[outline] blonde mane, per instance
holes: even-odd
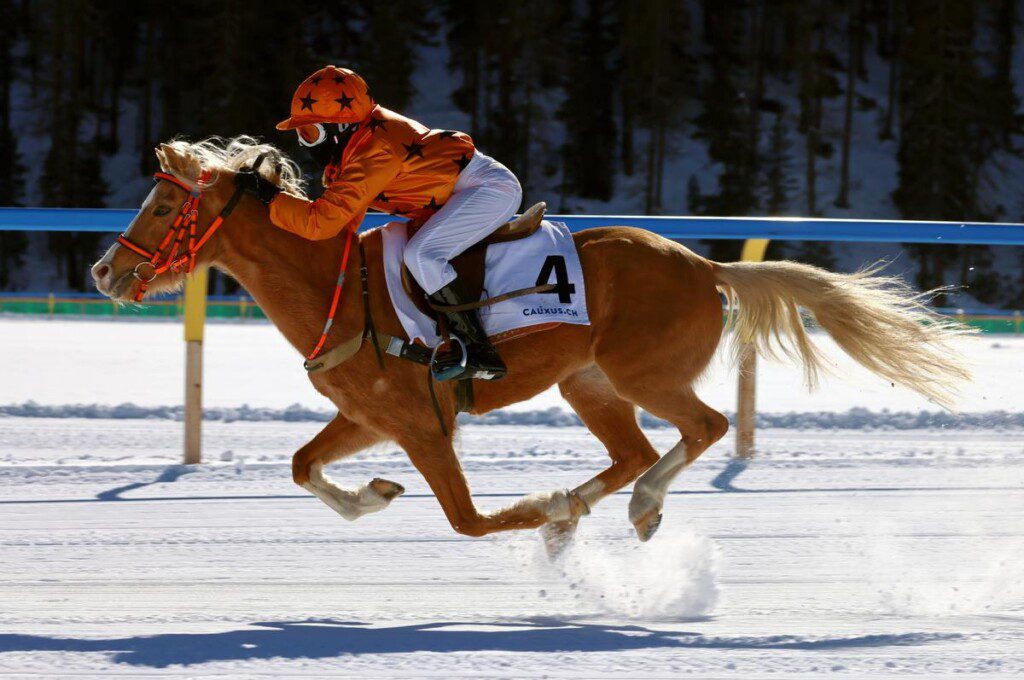
[[[197,180],[202,171],[209,170],[214,174],[207,186],[217,183],[219,171],[235,172],[252,164],[260,154],[267,154],[259,169],[260,174],[290,193],[305,197],[301,170],[297,164],[278,148],[268,143],[262,143],[247,134],[230,138],[214,136],[195,142],[177,138],[160,145],[155,151],[162,169],[193,187],[197,187]]]

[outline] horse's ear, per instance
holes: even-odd
[[[191,159],[179,148],[175,144],[161,143],[155,150],[156,155],[161,167],[162,171],[181,177],[190,177],[189,172]]]
[[[160,165],[161,171],[167,173],[171,171],[169,165],[168,152],[172,148],[168,145],[161,142],[154,150],[157,159]]]
[[[192,180],[198,177],[201,170],[199,159],[187,148],[180,144],[174,144],[162,143],[154,150],[160,163],[162,170],[183,179]]]

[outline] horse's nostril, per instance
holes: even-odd
[[[104,280],[110,275],[111,267],[105,263],[98,263],[92,267],[91,272],[95,282],[99,282]]]

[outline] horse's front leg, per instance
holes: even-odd
[[[474,505],[467,481],[449,437],[418,437],[413,441],[408,440],[399,442],[432,489],[452,527],[461,534],[477,537],[500,531],[536,528],[553,521],[571,521],[589,512],[586,504],[576,494],[565,490],[527,495],[512,505],[494,512],[481,513]]]
[[[309,491],[344,518],[351,521],[363,515],[382,510],[395,498],[405,491],[400,484],[377,478],[356,489],[346,489],[339,486],[323,472],[324,466],[338,459],[349,456],[382,440],[380,435],[366,427],[353,422],[339,414],[320,433],[293,455],[293,478],[296,483]]]

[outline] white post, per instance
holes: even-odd
[[[740,351],[736,424],[736,434],[735,453],[738,458],[745,459],[753,457],[755,450],[756,396],[756,372],[757,356],[753,346],[745,345]],[[763,261],[769,241],[765,239],[749,239],[744,242],[741,258],[742,261],[755,262]]]
[[[202,392],[202,351],[206,305],[208,274],[207,269],[199,269],[186,279],[184,309],[185,315],[184,333],[186,342],[184,428],[184,464],[196,464],[201,463]]]

